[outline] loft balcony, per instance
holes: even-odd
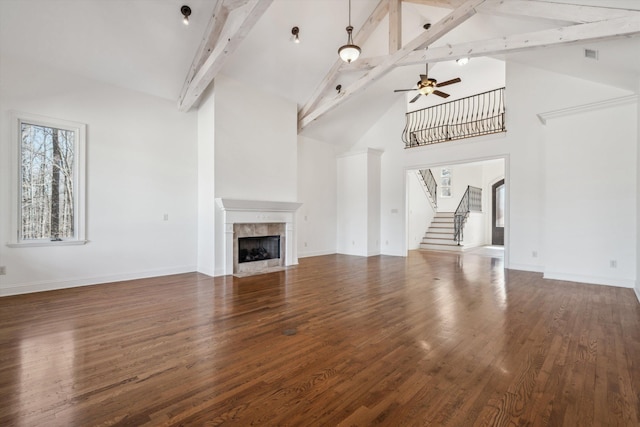
[[[473,137],[497,133],[506,132],[505,121],[505,108],[504,97],[505,87],[411,112],[406,114],[406,124],[402,137],[406,148],[416,147]]]

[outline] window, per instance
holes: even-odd
[[[442,168],[440,174],[440,183],[441,197],[448,198],[452,197],[451,180],[451,170],[447,168]]]
[[[19,113],[15,113],[13,118],[16,153],[15,178],[16,184],[14,188],[16,205],[14,212],[17,217],[13,222],[15,243],[9,246],[33,246],[57,244],[85,244],[84,225],[84,195],[85,145],[86,125],[78,123]]]

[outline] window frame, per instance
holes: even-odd
[[[85,222],[86,206],[86,124],[72,121],[53,118],[34,114],[12,111],[11,115],[12,125],[12,158],[11,201],[12,205],[11,214],[11,240],[7,243],[7,247],[26,247],[49,246],[80,245],[87,243]],[[36,239],[23,239],[21,225],[22,211],[22,170],[21,166],[22,156],[21,128],[23,123],[39,126],[74,131],[74,162],[73,175],[74,197],[74,236],[60,240]]]

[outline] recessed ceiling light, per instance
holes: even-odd
[[[465,65],[469,63],[469,59],[468,57],[464,57],[456,60],[457,64],[461,66]]]

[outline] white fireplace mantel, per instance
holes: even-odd
[[[222,211],[224,228],[221,232],[224,237],[224,275],[233,275],[234,245],[234,224],[239,223],[249,224],[254,223],[285,223],[285,266],[295,265],[298,263],[295,230],[295,212],[303,204],[292,202],[244,200],[221,198],[216,198],[216,203]]]

